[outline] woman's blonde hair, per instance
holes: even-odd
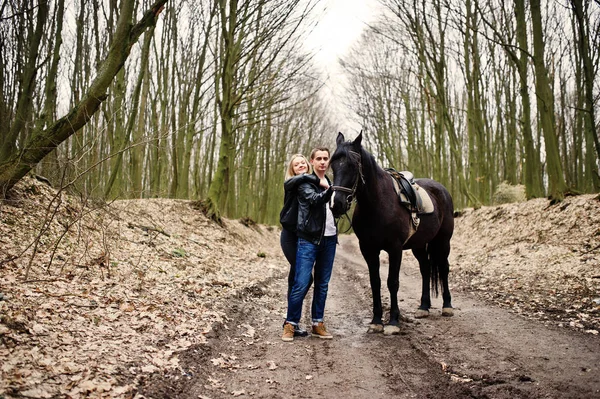
[[[302,154],[294,154],[290,159],[288,163],[288,165],[285,172],[285,176],[284,180],[287,180],[295,176],[293,169],[293,162],[295,158],[303,158],[305,161],[307,165],[308,169],[308,173],[312,173],[312,170],[311,165],[307,158]]]

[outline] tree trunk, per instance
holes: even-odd
[[[17,144],[17,140],[23,133],[31,116],[32,110],[32,102],[35,91],[36,83],[36,76],[38,68],[38,60],[40,44],[43,36],[43,29],[48,17],[48,1],[40,1],[37,15],[35,31],[29,43],[29,50],[27,55],[27,59],[22,76],[22,83],[19,92],[14,122],[8,131],[0,145],[0,160],[6,160],[11,158],[18,151]],[[2,183],[1,177],[0,180],[0,186],[4,192],[10,188]],[[3,163],[0,163],[1,168]]]
[[[530,7],[532,19],[533,42],[534,52],[534,63],[536,78],[535,86],[536,90],[539,117],[544,139],[549,188],[549,197],[554,202],[561,201],[564,197],[566,190],[566,186],[563,173],[558,146],[558,141],[555,130],[554,113],[554,97],[551,88],[547,69],[545,64],[544,51],[544,42],[540,3],[540,0],[530,0]]]
[[[271,113],[267,111],[266,120],[263,139],[264,151],[261,158],[263,164],[261,170],[264,170],[264,177],[258,179],[259,182],[274,181],[276,177],[271,178],[271,164],[272,156],[271,152],[272,136],[272,124]],[[264,194],[259,201],[258,219],[262,221],[266,220],[268,217],[268,206],[270,198],[270,185],[262,184]]]
[[[114,116],[111,120],[113,127],[109,132],[113,134],[109,136],[110,144],[110,174],[104,188],[104,197],[110,197],[112,192],[114,198],[121,196],[119,194],[123,191],[120,185],[120,172],[123,159],[123,151],[129,142],[129,138],[127,137],[124,119],[126,98],[126,83],[125,70],[121,69],[116,75],[113,86],[113,91],[114,101],[112,105],[113,110],[111,114]]]
[[[235,36],[236,30],[238,6],[237,0],[229,0],[227,5],[227,0],[221,0],[221,42],[220,46],[221,52],[220,57],[222,61],[220,78],[221,88],[219,102],[219,111],[221,130],[221,138],[216,172],[209,189],[207,201],[207,215],[217,221],[221,221],[221,210],[225,203],[228,193],[232,159],[234,155],[234,117],[237,100],[236,93],[235,67],[240,51],[240,45]],[[229,8],[229,14],[226,13]]]
[[[136,25],[132,25],[131,21],[135,4],[127,1],[123,2],[113,42],[105,60],[99,68],[98,73],[87,92],[79,103],[72,108],[67,114],[45,130],[37,130],[32,133],[21,150],[9,152],[0,162],[0,186],[4,195],[28,172],[51,151],[85,125],[96,112],[103,100],[107,98],[106,91],[118,72],[123,66],[129,55],[131,47],[147,27],[154,25],[159,14],[167,0],[158,0]],[[31,91],[25,95],[32,95]]]
[[[504,172],[503,179],[507,181],[512,185],[516,185],[519,181],[517,177],[517,125],[516,120],[517,111],[516,98],[507,95],[507,111],[504,126],[506,130],[505,140],[502,141],[507,144],[503,152],[506,156],[506,161],[504,167]],[[506,87],[505,92],[507,93],[516,92],[516,88],[512,88],[512,84],[516,79],[513,72],[511,75],[511,79],[505,79],[507,80],[504,85]],[[500,101],[497,101],[497,109],[498,115],[502,115],[502,106]],[[510,87],[508,81],[511,81]]]
[[[523,110],[522,123],[521,127],[525,146],[525,181],[526,195],[528,199],[543,197],[544,193],[539,162],[539,156],[535,147],[533,136],[531,116],[531,104],[528,87],[528,67],[529,59],[525,9],[525,0],[515,0],[515,13],[517,25],[517,39],[520,50],[520,57],[515,60],[518,66],[520,82],[520,91]]]
[[[598,160],[600,160],[600,142],[596,128],[595,100],[594,91],[594,82],[597,69],[594,66],[592,58],[590,43],[589,15],[587,11],[587,1],[585,8],[582,0],[571,0],[573,10],[577,23],[577,47],[581,60],[583,68],[583,97],[585,101],[583,116],[587,152],[592,152],[592,147],[595,148],[596,155],[594,158],[590,153],[587,158],[586,167],[587,177],[592,184],[591,190],[596,190],[600,189],[600,177],[598,173]]]
[[[154,34],[154,26],[151,26],[148,31],[144,34],[144,40],[142,58],[141,72],[143,79],[139,109],[136,126],[133,131],[133,140],[134,146],[130,151],[131,160],[130,173],[132,184],[132,190],[135,197],[140,198],[144,197],[143,179],[144,161],[144,155],[147,146],[145,142],[145,136],[144,132],[147,121],[146,117],[147,109],[147,105],[150,88],[150,80],[148,74],[149,69],[148,67],[150,47],[151,41]],[[144,58],[144,51],[146,53]]]
[[[52,37],[56,40],[53,47],[50,43],[49,47],[53,49],[51,57],[52,60],[49,67],[45,85],[45,100],[43,110],[39,120],[36,126],[36,130],[42,129],[49,125],[55,120],[56,115],[57,90],[56,86],[60,56],[60,51],[62,47],[62,31],[64,16],[64,0],[59,0],[57,4],[57,9],[54,18],[56,24]],[[48,178],[51,182],[57,180],[60,174],[60,169],[57,151],[53,150],[41,165],[41,174]]]
[[[140,143],[131,143],[131,137],[135,127],[140,106],[140,97],[149,58],[150,46],[152,38],[153,26],[145,34],[141,55],[141,62],[137,80],[132,97],[132,101],[131,110],[126,127],[124,132],[119,133],[124,135],[120,141],[121,145],[115,157],[116,160],[111,171],[110,177],[105,189],[105,196],[108,197],[112,187],[122,167],[124,153],[128,147],[130,152],[135,151],[135,146]],[[139,196],[138,192],[134,192],[135,197]],[[126,187],[119,187],[123,189]]]

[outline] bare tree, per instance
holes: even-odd
[[[562,166],[559,154],[558,143],[557,137],[555,132],[554,109],[554,99],[550,84],[548,72],[545,63],[545,51],[541,11],[540,0],[530,0],[530,8],[532,19],[533,40],[534,54],[533,59],[535,68],[536,80],[537,110],[539,114],[541,126],[544,136],[549,184],[549,195],[553,201],[561,201],[564,197],[567,188],[565,183]]]
[[[246,109],[248,100],[253,97],[250,94],[263,84],[279,76],[281,71],[273,66],[281,59],[281,51],[298,44],[298,30],[313,5],[312,0],[304,4],[300,1],[266,0],[240,3],[236,0],[220,0],[220,25],[219,62],[217,100],[219,115],[220,140],[216,170],[212,179],[206,201],[207,214],[216,220],[220,220],[222,210],[226,209],[228,200],[233,200],[234,175],[236,164],[236,145],[242,136],[240,128],[245,121],[240,119],[239,111]]]
[[[35,31],[29,40],[28,47],[29,47],[22,75],[19,79],[21,83],[15,111],[15,116],[12,124],[2,126],[2,135],[3,139],[0,145],[0,160],[9,159],[17,150],[17,143],[20,135],[24,135],[27,128],[26,124],[30,120],[32,112],[32,101],[34,93],[36,89],[36,77],[38,69],[38,58],[44,29],[48,16],[48,1],[42,1],[37,8],[37,13]],[[33,10],[29,10],[25,12],[33,12]]]
[[[120,71],[129,55],[131,47],[145,30],[154,24],[167,0],[158,0],[143,16],[136,24],[131,24],[135,3],[127,1],[122,2],[119,16],[110,49],[103,63],[99,66],[97,75],[80,102],[63,117],[45,129],[34,130],[19,147],[16,136],[23,130],[14,126],[23,126],[26,119],[22,119],[25,114],[21,114],[21,119],[16,118],[15,123],[11,125],[8,136],[5,132],[2,136],[9,139],[7,144],[3,145],[2,156],[0,160],[0,186],[4,195],[29,171],[51,151],[76,132],[87,123],[107,96],[106,91],[116,75]],[[28,98],[34,93],[30,89],[21,91],[18,103],[24,103],[23,108],[27,108]],[[38,16],[38,20],[44,20],[45,16],[42,10],[42,17]],[[32,56],[30,60],[38,57]]]
[[[583,70],[582,78],[583,94],[583,110],[582,115],[584,123],[584,135],[587,147],[585,164],[588,178],[587,180],[592,186],[584,188],[588,190],[600,190],[600,177],[598,173],[598,162],[600,159],[600,142],[597,131],[596,123],[596,103],[594,91],[594,82],[598,72],[597,65],[594,68],[592,49],[593,45],[590,45],[591,33],[589,10],[590,6],[589,1],[579,0],[571,0],[571,4],[576,23],[576,43]],[[595,148],[596,157],[592,156],[592,148]],[[600,28],[596,21],[596,29]],[[596,57],[598,57],[597,50],[596,46]],[[595,37],[598,38],[598,30]]]

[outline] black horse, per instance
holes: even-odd
[[[414,316],[418,318],[427,317],[431,306],[430,289],[438,293],[438,286],[441,286],[443,301],[442,316],[453,316],[451,297],[448,285],[450,242],[454,228],[452,197],[444,186],[432,179],[416,179],[416,183],[429,194],[433,207],[432,213],[418,215],[419,221],[416,232],[411,213],[398,199],[391,175],[377,164],[373,156],[362,147],[362,131],[354,141],[344,141],[344,135],[339,133],[336,141],[338,146],[331,158],[331,164],[334,176],[333,184],[335,192],[332,201],[332,212],[336,218],[348,211],[354,197],[356,202],[352,220],[352,226],[359,240],[360,250],[368,265],[373,299],[373,318],[368,332],[383,332],[394,335],[400,331],[398,326],[400,315],[397,299],[399,287],[399,274],[403,250],[411,249],[419,264],[422,277],[422,292],[420,305]],[[391,304],[389,323],[384,330],[382,316],[380,265],[379,256],[382,249],[389,254],[389,272],[387,282]]]

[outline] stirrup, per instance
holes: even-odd
[[[418,213],[414,212],[415,211],[411,212],[412,222],[415,227],[415,229],[418,229],[420,223],[420,219],[417,214]]]

